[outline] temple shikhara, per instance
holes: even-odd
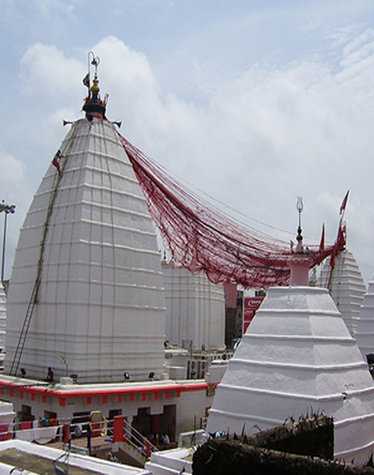
[[[351,335],[327,288],[309,287],[308,271],[310,264],[308,254],[301,248],[290,258],[291,282],[290,287],[275,287],[270,289],[241,343],[238,347],[218,388],[209,417],[208,432],[226,431],[241,433],[244,427],[248,432],[262,430],[281,425],[286,421],[323,413],[332,416],[334,420],[334,454],[337,459],[366,463],[373,450],[374,390],[372,378],[355,340]]]
[[[8,296],[8,315],[6,371],[15,374],[27,363],[27,375],[43,381],[48,367],[56,365],[56,353],[67,361],[69,371],[78,375],[79,381],[92,383],[122,381],[124,372],[128,372],[134,380],[146,380],[151,371],[160,379],[163,369],[163,361],[165,322],[165,304],[162,275],[155,231],[140,187],[114,125],[104,119],[105,107],[99,99],[98,78],[94,77],[90,101],[84,105],[86,117],[74,122],[60,148],[54,164],[49,167],[34,198],[21,231]]]
[[[101,99],[97,67],[100,60],[91,53],[91,67],[83,82],[89,91],[83,105],[84,117],[72,122],[36,192],[20,232],[11,278],[6,294],[0,286],[0,357],[4,359],[4,370],[0,375],[0,392],[6,405],[0,415],[0,438],[8,439],[16,432],[19,438],[40,442],[46,435],[39,423],[46,420],[53,442],[62,437],[68,444],[90,423],[113,444],[106,450],[123,462],[144,467],[153,450],[152,459],[140,473],[192,473],[191,450],[184,447],[204,442],[209,433],[251,433],[284,424],[285,420],[323,413],[334,418],[334,454],[337,459],[365,463],[374,449],[374,387],[367,360],[374,364],[374,330],[373,281],[367,290],[353,255],[346,249],[343,216],[349,193],[343,201],[336,243],[325,246],[323,231],[320,246],[304,246],[301,231],[302,200],[298,199],[299,229],[294,247],[237,221],[175,180],[170,173],[119,134],[119,125],[106,118],[107,96]],[[225,309],[238,307],[238,288],[242,292],[260,290],[265,297],[244,335],[235,345],[227,345]],[[324,263],[318,282],[310,285],[310,270]],[[162,455],[158,448],[171,449]]]

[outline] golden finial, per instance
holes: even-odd
[[[94,95],[98,95],[100,90],[99,86],[98,85],[99,81],[97,75],[97,73],[95,73],[95,76],[93,80],[93,84],[91,88],[91,93]]]

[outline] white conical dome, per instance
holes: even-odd
[[[157,377],[162,371],[165,313],[163,282],[155,232],[142,192],[114,126],[105,120],[91,118],[75,121],[62,144],[61,179],[54,165],[50,166],[33,200],[20,234],[9,291],[6,369],[10,370],[36,277],[39,259],[41,255],[41,283],[20,363],[30,377],[45,378],[48,366],[64,368],[56,355],[61,355],[66,361],[70,373],[77,373],[80,382],[97,382],[123,380],[123,372],[128,372],[133,380],[146,379],[152,370]]]
[[[348,250],[344,250],[335,258],[335,267],[331,271],[330,259],[327,259],[322,269],[317,285],[321,287],[329,288],[331,295],[339,310],[352,336],[355,336],[356,329],[359,316],[360,310],[366,290],[366,287],[359,267],[352,253]]]
[[[364,297],[363,303],[361,308],[358,322],[357,326],[356,337],[357,344],[362,354],[365,361],[368,354],[374,354],[374,275],[371,281],[370,281],[368,286],[368,290]]]
[[[300,286],[286,288],[271,288],[233,357],[216,393],[210,413],[207,430],[211,432],[226,431],[241,433],[244,425],[247,433],[280,425],[289,417],[295,418],[316,412],[333,416],[335,423],[335,456],[347,460],[366,461],[374,448],[374,386],[366,365],[356,344],[349,332],[327,289]]]

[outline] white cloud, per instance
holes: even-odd
[[[54,45],[36,44],[29,48],[23,57],[21,62],[23,85],[23,92],[34,97],[45,97],[47,94],[57,96],[68,93],[76,88],[78,82],[78,78],[83,78],[85,71],[83,63],[73,58],[67,58],[62,51]]]
[[[350,202],[351,210],[347,210],[350,234],[349,243],[361,266],[366,261],[365,278],[369,275],[368,267],[374,267],[374,251],[369,240],[374,232],[374,217],[369,209],[374,197],[372,186],[372,151],[374,147],[371,128],[374,118],[374,101],[369,81],[374,72],[374,32],[368,29],[358,32],[348,29],[337,32],[326,55],[311,55],[286,64],[264,62],[249,67],[235,77],[215,82],[213,89],[208,84],[205,104],[185,100],[173,94],[163,94],[161,85],[145,54],[134,50],[113,35],[103,39],[91,48],[101,59],[99,73],[101,93],[110,92],[107,114],[110,119],[123,121],[122,133],[147,153],[186,180],[233,207],[280,228],[296,229],[297,221],[295,206],[297,196],[304,196],[305,206],[304,233],[319,238],[322,222],[326,220],[333,240],[340,203],[347,189],[351,190]],[[47,119],[50,129],[49,146],[61,133],[60,124],[62,118],[70,119],[81,104],[76,103],[85,91],[81,83],[86,68],[85,62],[67,56],[54,45],[37,44],[30,48],[22,60],[23,76],[27,93],[43,93],[45,102],[60,97],[58,106],[48,112]],[[329,54],[334,54],[337,60],[333,65],[329,61]]]
[[[13,186],[25,182],[25,167],[23,163],[19,160],[18,160],[10,154],[6,152],[0,147],[0,167],[1,171],[0,178],[0,187],[3,187],[10,182],[11,182]]]
[[[55,19],[59,14],[68,15],[75,11],[74,1],[58,0],[48,0],[48,3],[44,0],[34,0],[36,10],[42,15],[47,18]]]

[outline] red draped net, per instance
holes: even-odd
[[[273,285],[287,285],[290,272],[288,264],[291,254],[289,243],[271,237],[254,229],[227,215],[218,208],[171,177],[165,169],[143,153],[126,139],[119,134],[120,140],[129,158],[146,199],[150,215],[160,232],[164,242],[171,252],[174,261],[194,273],[204,271],[211,282],[239,285],[245,288],[267,288]],[[312,267],[320,263],[328,256],[337,251],[337,244],[328,247],[318,246],[309,248],[309,256],[312,261]]]

